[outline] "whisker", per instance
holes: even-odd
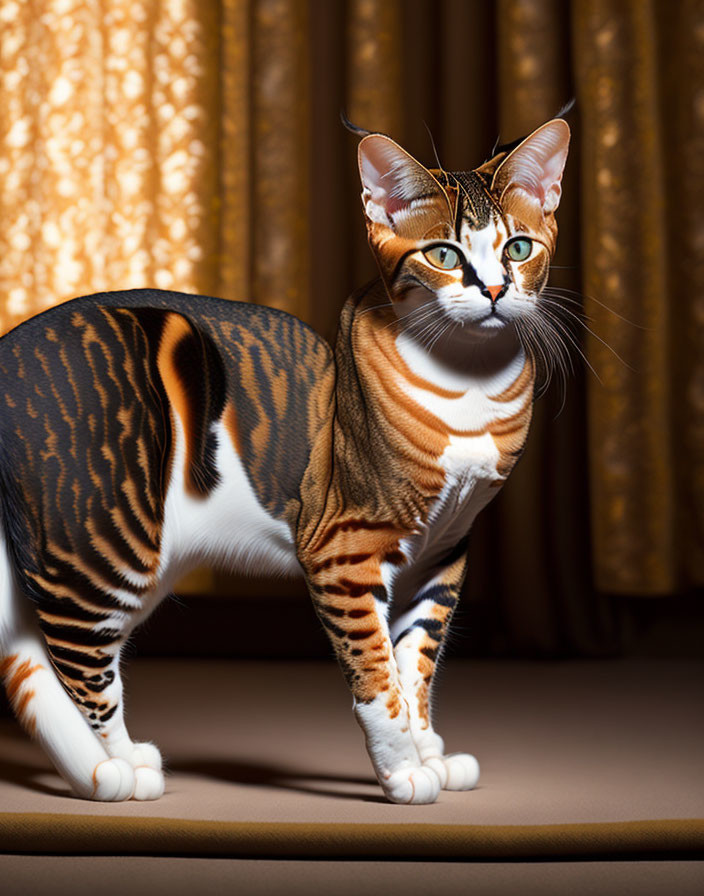
[[[652,328],[637,323],[625,317],[592,295],[582,293],[576,290],[570,289],[563,287],[554,287],[545,287],[543,291],[549,290],[559,296],[562,293],[568,293],[583,299],[587,299],[595,303],[628,324],[639,329],[646,330],[652,330]]]
[[[562,334],[567,338],[577,351],[597,379],[600,384],[604,384],[589,361],[574,336],[564,324],[565,323],[551,315],[548,311],[544,309],[543,313],[552,323],[553,327],[559,327]]]
[[[389,307],[393,306],[393,302],[389,301],[389,302],[382,303],[378,305],[373,306],[363,309],[359,314],[360,316],[372,311],[378,310],[382,308]]]
[[[619,355],[619,353],[591,328],[584,321],[580,316],[572,313],[573,319],[582,326],[587,333],[588,333],[610,351],[618,361],[624,365],[628,369],[635,373],[635,369]],[[568,309],[561,308],[560,312],[570,313]],[[543,307],[543,312],[547,313],[548,309]],[[560,306],[552,306],[558,308]]]

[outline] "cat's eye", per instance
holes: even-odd
[[[510,241],[506,246],[505,250],[506,254],[510,260],[518,262],[525,261],[531,254],[533,246],[533,241],[526,237],[520,237]]]
[[[460,256],[458,252],[450,246],[445,245],[441,245],[428,250],[424,254],[427,260],[434,266],[441,269],[448,270],[456,268],[460,266],[461,262]]]

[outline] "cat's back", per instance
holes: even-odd
[[[95,322],[101,320],[100,308],[158,309],[164,312],[172,311],[187,317],[211,336],[220,349],[229,350],[249,334],[255,335],[265,342],[273,360],[279,364],[286,358],[308,361],[314,368],[325,367],[331,357],[331,351],[326,341],[309,326],[289,313],[271,307],[207,296],[155,289],[134,289],[99,293],[73,299],[50,308],[23,322],[0,338],[0,374],[6,377],[13,366],[9,358],[22,356],[25,363],[30,362],[34,348],[53,330],[64,343],[71,338],[81,318]]]
[[[268,307],[204,296],[149,289],[97,293],[58,305],[22,323],[0,339],[0,433],[15,431],[20,417],[34,419],[35,405],[48,395],[67,413],[76,418],[85,410],[80,398],[98,398],[106,409],[106,391],[118,390],[117,404],[137,397],[147,402],[159,379],[177,380],[195,403],[198,383],[222,394],[207,396],[222,407],[232,404],[228,422],[238,421],[237,438],[247,459],[258,449],[253,431],[259,426],[269,426],[271,438],[277,426],[298,422],[306,444],[315,435],[318,402],[310,403],[332,366],[332,353],[327,343],[312,328],[288,313]],[[211,382],[203,383],[207,371]],[[118,381],[129,387],[123,392]]]

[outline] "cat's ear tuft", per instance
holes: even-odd
[[[359,168],[362,185],[362,199],[367,219],[397,229],[397,225],[414,203],[429,196],[435,196],[442,191],[434,177],[418,162],[390,138],[375,133],[364,138],[359,144],[358,155]]]
[[[501,163],[493,175],[492,190],[502,197],[509,189],[518,189],[529,195],[532,200],[538,202],[544,214],[553,213],[558,207],[561,195],[561,180],[568,153],[570,137],[570,128],[563,119],[555,119],[543,125],[522,141]]]

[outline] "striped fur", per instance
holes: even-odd
[[[395,802],[431,802],[441,787],[464,790],[475,784],[479,767],[469,754],[448,755],[432,726],[432,680],[465,574],[467,534],[475,517],[503,484],[523,449],[532,412],[536,365],[519,338],[521,318],[536,313],[555,239],[554,213],[566,147],[565,123],[551,122],[514,149],[473,172],[452,174],[424,168],[388,138],[373,134],[360,144],[360,168],[370,241],[382,278],[352,296],[343,309],[334,352],[309,328],[282,312],[215,299],[146,290],[103,294],[74,300],[34,318],[0,340],[0,506],[0,674],[18,719],[42,744],[78,795],[96,799],[155,798],[164,790],[161,759],[154,745],[132,743],[124,724],[119,654],[127,638],[186,570],[201,562],[286,574],[303,573],[352,693],[374,767],[387,796]],[[514,262],[507,253],[513,240],[532,240],[530,257]]]

